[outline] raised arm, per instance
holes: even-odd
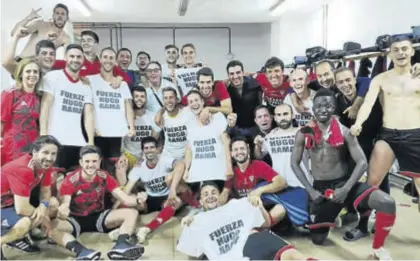
[[[15,34],[18,29],[18,28],[25,27],[27,28],[29,34],[31,34],[36,31],[37,31],[39,27],[42,23],[44,21],[40,20],[35,20],[42,17],[37,13],[43,9],[41,8],[35,9],[37,10],[32,9],[31,13],[28,15],[22,20],[17,23],[13,28],[11,32],[11,36],[15,35]]]

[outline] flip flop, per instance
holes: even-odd
[[[344,240],[351,242],[359,240],[359,239],[367,236],[371,233],[367,232],[363,232],[360,230],[356,228],[354,228],[350,230],[345,232],[345,235],[343,237]]]

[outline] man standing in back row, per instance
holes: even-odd
[[[394,68],[377,76],[373,79],[365,100],[360,110],[355,123],[351,128],[352,135],[359,135],[362,130],[362,125],[368,118],[379,94],[383,110],[383,127],[374,148],[369,166],[369,170],[368,183],[372,185],[379,185],[384,177],[391,167],[395,158],[397,158],[400,168],[400,173],[406,176],[413,178],[417,190],[420,194],[420,89],[420,79],[417,77],[413,77],[413,69],[411,65],[411,57],[415,54],[411,40],[406,38],[396,38],[391,45],[390,52],[390,56],[394,64]],[[419,202],[419,212],[420,210],[420,200]]]

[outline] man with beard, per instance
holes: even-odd
[[[12,36],[16,35],[18,30],[26,29],[25,30],[26,35],[30,35],[30,38],[24,49],[20,55],[23,58],[33,56],[34,52],[33,51],[35,48],[37,43],[42,40],[49,40],[53,42],[56,49],[62,46],[70,45],[70,36],[64,31],[64,27],[67,21],[68,21],[69,13],[68,7],[66,5],[59,3],[54,7],[53,12],[52,22],[48,21],[43,21],[38,13],[42,9],[40,8],[36,10],[32,9],[31,13],[24,19],[16,24],[12,30],[11,35]]]
[[[394,65],[394,68],[375,77],[372,81],[368,93],[355,122],[351,129],[353,135],[360,135],[363,129],[362,125],[368,120],[369,115],[373,112],[373,108],[378,96],[381,102],[383,111],[383,125],[373,151],[368,173],[368,183],[374,185],[379,185],[384,177],[390,169],[395,158],[398,160],[401,175],[413,178],[417,191],[420,192],[420,116],[420,81],[419,76],[415,77],[415,70],[411,65],[411,57],[415,54],[411,40],[406,38],[396,38],[391,45],[390,50],[390,56]]]
[[[225,202],[228,200],[229,196],[239,198],[250,196],[254,196],[260,198],[273,193],[277,193],[283,191],[287,186],[286,180],[276,172],[268,165],[265,162],[257,160],[251,160],[250,155],[250,149],[245,137],[237,137],[232,140],[230,147],[230,154],[234,161],[233,173],[233,178],[226,181],[221,197],[221,202]],[[270,222],[268,226],[273,226],[285,217],[285,209],[282,204],[272,202],[267,202],[266,207],[269,211]],[[258,186],[258,183],[266,181],[265,183]]]
[[[79,159],[80,168],[68,174],[61,185],[60,191],[61,199],[61,204],[58,209],[58,218],[53,221],[52,227],[51,238],[59,245],[67,249],[76,254],[76,260],[99,260],[101,253],[92,249],[88,249],[76,240],[82,232],[97,232],[106,233],[120,226],[120,234],[115,245],[107,254],[108,258],[112,260],[135,260],[141,257],[144,252],[144,247],[130,243],[129,240],[135,229],[138,213],[135,209],[128,208],[118,209],[105,209],[104,204],[105,192],[111,193],[114,197],[122,202],[127,206],[134,207],[144,204],[145,199],[142,194],[132,195],[128,195],[120,189],[116,180],[107,172],[100,169],[101,159],[101,153],[99,148],[88,145],[81,149]]]
[[[141,166],[137,166],[132,169],[128,177],[128,181],[124,188],[125,193],[130,193],[139,189],[137,186],[138,182],[144,185],[146,192],[147,200],[138,208],[143,214],[159,211],[158,215],[154,219],[144,226],[137,229],[137,236],[140,243],[145,242],[148,235],[169,220],[182,205],[185,198],[192,199],[193,197],[191,192],[185,183],[182,179],[185,167],[183,162],[167,156],[163,157],[158,153],[157,146],[157,140],[152,137],[145,137],[142,142],[141,148],[145,158],[145,162]],[[114,230],[109,235],[111,239],[115,239],[120,232],[119,230]],[[195,202],[195,207],[198,207],[198,202]]]
[[[133,106],[135,117],[134,123],[135,133],[133,137],[126,136],[123,138],[122,145],[123,155],[128,161],[128,165],[129,169],[133,168],[136,163],[140,163],[142,158],[141,143],[143,138],[150,136],[154,137],[157,140],[160,135],[161,129],[155,124],[154,119],[154,114],[150,111],[146,109],[147,100],[147,96],[146,89],[141,86],[134,86],[131,91],[133,99]],[[125,185],[127,181],[124,174],[124,181],[119,184]]]
[[[139,70],[137,71],[133,71],[134,75],[134,79],[132,83],[133,86],[140,86],[138,85],[148,86],[147,72],[146,71],[147,67],[151,60],[151,58],[149,54],[148,53],[144,51],[139,51],[136,57],[136,64]]]
[[[1,167],[1,219],[2,223],[1,230],[1,245],[6,244],[11,244],[14,246],[27,245],[21,249],[27,252],[29,248],[33,248],[26,238],[22,240],[31,228],[41,225],[47,230],[49,229],[49,215],[59,206],[52,203],[58,201],[51,198],[51,168],[56,159],[60,144],[53,136],[41,136],[33,143],[33,147],[31,153],[10,162]],[[31,191],[40,184],[40,203],[38,207],[34,207],[30,202]],[[6,260],[3,255],[1,250],[1,259]],[[39,249],[35,249],[31,252],[39,251]]]
[[[81,32],[81,46],[83,49],[84,58],[82,70],[81,68],[80,72],[80,76],[83,76],[99,74],[101,70],[101,63],[99,57],[97,56],[99,43],[99,39],[98,35],[94,32],[90,30],[86,30]],[[127,82],[130,86],[131,80],[129,76],[116,65],[113,68],[113,73],[116,77],[113,82],[109,82],[114,88],[118,88],[122,81]],[[55,69],[64,69],[66,66],[66,62],[63,60],[56,60],[56,61],[53,67]]]
[[[216,184],[211,182],[204,182],[201,187],[200,192],[200,201],[204,211],[194,216],[186,216],[181,222],[184,228],[177,245],[177,250],[190,256],[197,257],[202,256],[201,260],[274,260],[317,260],[315,259],[306,257],[292,246],[269,230],[257,229],[260,227],[267,227],[270,223],[269,215],[262,206],[261,200],[257,197],[250,196],[250,197],[237,200],[231,200],[225,206],[219,203],[220,192]]]
[[[63,70],[52,71],[45,75],[43,82],[39,89],[43,91],[40,114],[40,135],[52,135],[58,139],[63,146],[62,156],[59,157],[57,161],[58,166],[67,169],[77,164],[79,148],[87,144],[82,132],[81,119],[82,113],[84,116],[84,125],[88,139],[89,144],[94,144],[94,115],[92,102],[92,92],[88,82],[79,75],[80,70],[83,65],[84,58],[83,51],[80,45],[71,44],[67,46],[65,55],[66,63],[66,68]]]
[[[255,126],[255,122],[253,121],[253,117],[254,111],[257,106],[261,104],[262,100],[262,92],[261,88],[259,84],[254,78],[248,77],[244,77],[244,68],[242,62],[237,60],[233,60],[228,63],[226,68],[228,75],[229,80],[229,84],[227,88],[228,93],[231,99],[233,113],[229,114],[228,118],[236,118],[236,125],[240,128],[250,128]]]
[[[226,115],[232,112],[232,106],[230,97],[226,89],[225,84],[221,81],[215,81],[213,71],[208,67],[204,67],[197,71],[198,89],[204,99],[206,107],[205,108],[206,113],[215,113],[220,112]],[[188,104],[187,95],[183,97],[182,104],[186,105]]]
[[[307,108],[311,110],[313,105],[312,101],[314,96],[316,92],[308,88],[308,82],[309,84],[308,75],[305,70],[298,68],[291,72],[289,79],[290,85],[300,102]],[[288,94],[283,102],[290,105],[293,110],[293,114],[298,125],[303,126],[307,125],[309,121],[313,120],[313,114],[309,111],[303,113],[299,113],[297,109],[294,106],[291,98],[292,94]]]
[[[308,195],[304,187],[291,168],[291,157],[294,146],[294,138],[299,128],[293,126],[293,112],[291,106],[287,104],[283,104],[276,107],[274,113],[274,119],[278,127],[272,130],[262,139],[258,140],[255,146],[254,154],[257,159],[261,159],[265,155],[269,154],[272,160],[274,171],[286,180],[288,187],[277,195],[277,201],[286,212],[292,223],[298,226],[305,225],[309,218],[308,209]],[[309,173],[308,158],[306,154],[301,166],[310,181]],[[268,202],[271,198],[263,198],[263,202]]]
[[[166,63],[162,64],[162,72],[163,78],[174,83],[175,85],[176,77],[176,69],[182,67],[177,64],[177,61],[179,57],[179,50],[177,46],[172,44],[170,44],[165,46],[164,51],[165,51]]]
[[[181,97],[177,89],[173,83],[164,79],[162,76],[162,68],[159,62],[153,61],[147,65],[146,69],[148,84],[146,89],[148,102],[146,105],[146,109],[151,111],[155,113],[161,110],[163,106],[163,90],[166,88],[173,88],[177,93],[177,98],[179,101]]]
[[[344,207],[353,208],[359,212],[361,216],[368,216],[372,210],[376,210],[377,214],[372,249],[372,257],[381,260],[390,260],[390,254],[382,247],[395,221],[396,204],[390,196],[376,188],[358,181],[367,168],[367,160],[356,138],[350,134],[350,130],[341,124],[333,115],[335,111],[337,102],[333,91],[326,89],[318,91],[314,98],[313,105],[313,111],[316,119],[313,127],[302,128],[296,135],[295,144],[292,154],[292,169],[308,192],[312,200],[312,204],[310,212],[311,223],[309,227],[313,244],[322,245],[328,236],[329,229],[335,225],[334,220]],[[313,186],[308,180],[300,165],[305,148],[309,151],[311,162],[311,173],[314,179]],[[356,228],[346,232],[345,238],[354,238],[359,231],[367,231],[367,219],[361,219]],[[348,161],[349,155],[356,164],[353,169]]]
[[[95,117],[95,143],[101,150],[105,159],[120,157],[122,137],[126,135],[133,137],[135,133],[134,122],[134,112],[132,106],[132,97],[128,86],[126,82],[122,82],[118,89],[114,89],[107,83],[114,81],[113,70],[116,63],[116,53],[113,48],[109,47],[103,49],[100,54],[101,70],[100,74],[89,76],[89,80],[91,84]]]
[[[43,74],[45,74],[51,70],[56,59],[56,49],[54,43],[48,40],[41,40],[36,44],[35,49],[35,59],[40,67]],[[20,39],[26,37],[28,34],[28,30],[22,27],[16,31],[11,40],[10,44],[6,50],[6,52],[2,58],[2,66],[12,75],[14,74],[18,64],[18,61],[14,57],[16,50],[17,45]]]

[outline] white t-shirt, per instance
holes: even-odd
[[[273,164],[273,169],[281,176],[287,181],[288,186],[295,187],[304,187],[297,177],[293,171],[291,167],[291,157],[295,142],[296,131],[300,130],[296,128],[292,128],[287,133],[279,128],[275,128],[268,134],[264,137],[264,141],[262,145],[262,154],[269,154],[272,160]],[[308,174],[309,172],[302,161],[300,165],[302,169],[306,175],[311,184],[312,182],[312,176]]]
[[[179,111],[176,117],[170,117],[167,112],[163,112],[164,127],[163,129],[165,137],[165,142],[162,154],[167,155],[176,159],[183,159],[185,155],[185,149],[188,143],[187,138],[187,126],[191,120],[195,120],[195,116],[188,108],[184,108]]]
[[[182,91],[184,96],[187,95],[190,90],[194,88],[197,84],[197,71],[201,69],[201,67],[195,67],[193,68],[182,68],[176,69],[176,77],[177,83],[180,88]]]
[[[95,115],[95,128],[98,130],[102,137],[124,137],[128,132],[129,128],[126,117],[125,101],[133,98],[126,82],[122,82],[119,88],[117,89],[112,88],[109,83],[104,80],[100,74],[96,74],[88,77],[90,81],[92,89]]]
[[[135,128],[135,135],[132,137],[127,136],[127,135],[123,137],[122,144],[124,150],[135,156],[139,158],[141,154],[141,140],[145,137],[152,136],[152,130],[158,133],[162,130],[154,123],[154,116],[152,112],[146,110],[145,114],[141,116],[136,116],[134,124]]]
[[[82,132],[81,119],[85,103],[86,104],[92,104],[92,91],[90,86],[83,84],[79,79],[76,83],[68,77],[63,70],[58,70],[47,73],[44,77],[39,90],[49,93],[53,96],[53,102],[50,111],[48,122],[48,134],[54,136],[62,145],[73,146],[85,146],[86,142]]]
[[[313,102],[313,98],[316,93],[315,91],[311,90],[310,91],[310,98],[303,101],[304,106],[308,108],[309,110],[310,115],[303,115],[299,113],[293,105],[291,98],[291,94],[289,94],[285,97],[284,102],[284,103],[289,105],[292,106],[294,117],[299,125],[300,126],[305,126],[310,120],[314,119],[313,112],[312,113]]]
[[[264,222],[264,218],[259,208],[251,205],[246,197],[238,200],[234,199],[230,200],[227,204],[218,208],[197,214],[190,226],[184,228],[177,244],[177,250],[187,255],[196,257],[205,254],[209,260],[236,260],[245,259],[243,256],[243,250],[250,233],[253,228],[260,227]]]
[[[152,111],[155,114],[162,108],[163,104],[163,89],[168,87],[173,88],[176,90],[177,96],[179,100],[181,98],[178,90],[173,83],[165,79],[161,79],[161,85],[158,91],[156,91],[151,87],[150,86],[146,88],[147,100],[146,106],[146,110]]]
[[[135,167],[129,172],[128,180],[136,182],[140,180],[144,184],[146,191],[149,196],[156,197],[165,196],[169,194],[169,189],[166,184],[165,180],[169,173],[173,170],[173,166],[175,162],[175,159],[167,157],[159,157],[157,165],[152,169],[148,167],[145,160],[141,165],[142,166]]]
[[[226,180],[226,154],[221,135],[226,131],[227,125],[227,121],[225,117],[222,113],[219,112],[213,115],[213,118],[209,124],[204,126],[200,125],[197,120],[191,121],[187,127],[188,131],[187,139],[192,152],[192,157],[191,166],[189,171],[188,182],[196,182],[210,180]]]

